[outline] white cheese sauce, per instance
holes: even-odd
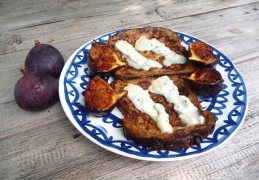
[[[142,89],[140,86],[132,84],[129,84],[123,89],[128,91],[127,97],[129,98],[136,108],[142,112],[142,113],[146,113],[148,115],[157,123],[157,126],[163,134],[165,132],[169,133],[173,133],[173,129],[169,122],[169,116],[166,112],[164,107],[162,104],[156,103],[152,100],[147,90]]]
[[[135,68],[138,69],[148,70],[153,67],[162,68],[162,66],[159,62],[149,59],[148,59],[140,54],[131,44],[126,41],[122,40],[120,40],[115,43],[115,48],[119,50],[123,55],[122,57],[125,58],[129,65],[130,66]]]
[[[186,63],[186,58],[183,56],[176,53],[167,47],[166,47],[164,43],[162,43],[156,39],[155,38],[149,39],[144,36],[142,36],[136,41],[135,45],[135,49],[139,51],[152,51],[164,57],[163,64],[163,65],[168,66],[172,65],[173,64],[182,64]]]
[[[173,129],[169,122],[169,114],[165,110],[164,106],[160,103],[156,103],[150,98],[149,92],[150,92],[164,96],[168,102],[174,104],[174,110],[178,113],[181,120],[183,122],[188,126],[192,126],[206,123],[205,122],[205,117],[201,116],[199,111],[197,107],[192,103],[188,97],[180,95],[177,86],[175,86],[172,80],[167,76],[162,76],[153,81],[149,86],[147,91],[143,89],[140,86],[132,84],[127,85],[124,89],[128,91],[127,97],[131,100],[135,107],[143,113],[145,113],[151,117],[157,124],[158,128],[163,132],[172,133]]]
[[[178,113],[180,118],[182,122],[186,123],[187,126],[191,126],[205,123],[205,121],[204,117],[200,115],[198,108],[194,106],[190,99],[185,96],[179,95],[179,93],[178,88],[174,85],[172,80],[167,76],[163,76],[154,80],[148,88],[149,91],[156,94],[163,95],[169,103],[173,103],[174,105],[174,110]]]

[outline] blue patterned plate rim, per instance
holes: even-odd
[[[98,145],[110,151],[120,155],[140,160],[157,161],[174,161],[198,156],[204,154],[213,150],[231,138],[238,130],[244,121],[248,108],[248,95],[244,79],[233,63],[222,53],[212,46],[214,54],[219,58],[219,62],[215,68],[221,73],[224,80],[222,91],[216,96],[212,98],[203,97],[199,97],[203,109],[213,112],[217,118],[216,126],[214,132],[205,139],[201,144],[192,146],[190,148],[173,151],[163,150],[154,151],[137,145],[133,142],[126,139],[123,135],[123,130],[121,122],[122,115],[116,107],[111,113],[104,117],[98,118],[91,116],[84,106],[84,91],[89,81],[92,77],[88,72],[87,60],[90,48],[93,41],[105,42],[115,33],[124,30],[119,30],[104,34],[87,42],[75,51],[66,62],[61,74],[59,82],[59,94],[62,107],[68,118],[75,127],[87,138]],[[192,42],[201,40],[193,36],[180,32],[176,32],[181,39],[184,46],[188,49],[188,45]],[[109,82],[113,81],[112,77],[107,76],[104,79]]]

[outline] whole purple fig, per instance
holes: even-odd
[[[58,99],[58,80],[49,75],[43,75],[30,72],[27,68],[23,66],[20,69],[23,74],[23,77],[19,79],[15,86],[14,96],[15,98],[16,103],[23,109],[31,111],[41,110],[49,107],[55,103]]]
[[[54,78],[58,78],[60,76],[62,69],[64,65],[64,59],[60,52],[54,47],[48,44],[42,44],[37,40],[35,40],[35,46],[31,49],[26,58],[25,62],[25,66],[32,72],[34,72],[44,74],[48,74],[54,77]]]

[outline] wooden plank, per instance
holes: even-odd
[[[39,24],[32,24],[16,30],[10,30],[7,32],[2,32],[0,36],[0,54],[6,53],[32,47],[35,38],[37,38],[43,42],[58,42],[95,35],[99,35],[103,33],[123,28],[132,27],[136,24],[144,26],[147,25],[151,25],[156,22],[168,22],[164,20],[173,20],[181,17],[172,17],[173,12],[181,11],[186,8],[186,9],[193,8],[193,11],[185,11],[191,13],[185,16],[205,13],[195,6],[195,1],[191,1],[190,3],[176,4],[169,4],[166,1],[164,6],[157,4],[148,4],[147,2],[139,4],[131,4],[131,16],[124,12],[129,11],[125,3],[125,9],[122,8],[120,13],[115,13],[112,8],[108,10],[107,14],[99,15],[100,10],[95,10],[98,12],[98,16],[91,15],[90,17],[74,17],[60,21],[56,20],[51,23],[46,22]],[[207,7],[207,12],[216,11],[215,6],[219,9],[223,7],[227,8],[228,7],[237,6],[243,3],[242,1],[234,1],[237,3],[220,3],[217,5],[209,3],[203,5]],[[202,24],[200,19],[195,19],[195,23],[190,23],[193,19],[187,19],[182,21],[188,23],[187,26],[195,34],[195,28],[189,25],[202,25],[206,24],[210,21],[209,25],[212,24],[216,25],[217,23],[210,20],[214,15],[202,20],[207,22]],[[163,19],[157,12],[156,8],[163,8],[163,11],[170,13],[165,15],[168,19]],[[225,22],[234,22],[237,20],[242,21],[231,15],[227,17],[222,17],[226,19],[231,18]],[[243,6],[239,7],[231,14],[238,14],[240,9],[244,14]],[[256,9],[257,3],[246,6],[247,7]],[[45,17],[49,15],[39,15],[39,17],[33,17],[33,20]],[[222,19],[216,16],[214,20],[222,23]],[[59,15],[48,13],[51,17],[59,17],[62,15]],[[12,25],[20,26],[12,20]],[[2,29],[5,31],[3,22],[0,21],[0,24],[3,24]],[[30,20],[24,20],[29,24]],[[181,19],[175,23],[182,22]],[[60,11],[53,11],[54,14]],[[143,7],[143,11],[138,11]],[[252,18],[256,18],[256,16],[251,16]],[[104,7],[100,5],[96,7]],[[109,14],[110,10],[113,14]],[[10,25],[10,22],[6,23]],[[215,29],[212,26],[211,29]]]
[[[87,3],[84,1],[68,1],[64,0],[58,1],[32,1],[29,3],[22,1],[20,2],[14,1],[3,1],[1,6],[0,21],[1,27],[0,32],[14,30],[18,28],[21,28],[62,21],[67,19],[82,18],[87,18],[95,16],[103,16],[126,13],[130,11],[131,15],[139,14],[139,10],[143,9],[147,12],[141,12],[147,14],[155,12],[163,19],[176,18],[181,16],[185,16],[212,11],[219,9],[233,7],[258,1],[254,0],[244,1],[245,0],[228,1],[221,1],[220,3],[213,1],[196,1],[192,0],[186,1],[130,1],[88,1]],[[196,7],[198,3],[200,7]]]

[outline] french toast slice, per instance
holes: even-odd
[[[216,120],[215,116],[210,112],[202,110],[200,103],[199,103],[197,95],[192,91],[187,82],[179,77],[173,76],[168,77],[172,80],[177,87],[180,95],[183,95],[189,98],[192,103],[198,108],[199,112],[205,119],[204,124],[200,124],[191,126],[187,126],[180,118],[178,114],[174,109],[174,104],[168,102],[163,96],[149,92],[150,97],[154,102],[162,104],[169,115],[169,123],[173,128],[173,132],[171,133],[166,132],[162,133],[158,127],[155,121],[148,115],[138,110],[127,96],[122,97],[117,103],[117,106],[124,116],[122,122],[124,130],[125,137],[130,140],[133,140],[136,144],[150,149],[157,150],[175,150],[189,147],[200,142],[210,134],[213,132],[215,126]],[[146,78],[140,78],[128,80],[115,80],[111,85],[115,92],[121,93],[127,85],[134,84],[139,86],[146,90],[149,86],[157,77],[148,77]]]
[[[162,62],[165,58],[162,56],[152,51],[147,50],[140,52],[141,55],[147,58],[158,62],[162,64],[162,67],[153,67],[147,70],[137,69],[133,67],[128,64],[116,70],[114,75],[116,79],[129,79],[141,77],[145,77],[167,75],[182,75],[189,74],[195,71],[198,67],[193,62],[188,60],[188,53],[184,46],[181,45],[181,40],[179,36],[174,32],[169,29],[158,27],[143,27],[145,28],[140,28],[125,30],[117,33],[108,39],[107,45],[110,46],[117,55],[121,61],[126,61],[124,56],[122,52],[117,49],[115,45],[118,41],[122,40],[126,41],[134,47],[136,43],[140,37],[144,36],[149,39],[155,39],[162,43],[171,50],[177,54],[182,56],[186,58],[186,62],[183,64],[176,63],[169,65],[163,65]]]

